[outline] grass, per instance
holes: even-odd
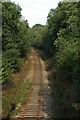
[[[11,88],[10,87],[7,91],[8,95],[7,93],[4,97],[3,95],[2,101],[3,100],[2,104],[3,108],[3,117],[6,117],[8,115],[11,108],[11,104],[14,103],[15,105],[15,109],[19,103],[20,104],[22,105],[26,103],[28,92],[29,92],[30,84],[29,80],[24,80],[26,81],[20,82],[15,86]],[[11,112],[10,113],[11,116],[15,115],[15,113],[16,115],[18,111],[19,113],[19,109],[16,109]]]
[[[20,90],[18,95],[15,101],[16,106],[19,104],[24,105],[26,103],[27,99],[28,92],[29,90],[30,84],[29,80],[28,80],[24,82],[23,85],[21,83],[20,87],[19,91]],[[15,110],[11,112],[11,116],[16,115],[19,111],[20,107],[16,107],[18,108],[16,109]]]
[[[10,113],[10,117],[13,117],[14,116],[19,112],[20,106],[25,104],[27,100],[27,97],[29,90],[31,83],[30,85],[30,81],[31,80],[27,79],[27,75],[29,71],[29,69],[31,65],[31,61],[29,60],[26,65],[26,60],[24,60],[21,66],[21,67],[20,71],[13,74],[13,79],[10,81],[13,81],[8,84],[8,82],[7,80],[7,85],[6,83],[3,87],[2,94],[2,111],[3,109],[2,114],[3,118],[6,118]],[[14,104],[14,107],[11,111],[11,109]]]

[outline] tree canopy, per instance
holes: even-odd
[[[2,74],[3,78],[2,80],[3,82],[9,79],[11,79],[11,77],[12,73],[20,69],[22,59],[20,58],[26,57],[28,54],[30,47],[30,43],[28,37],[29,36],[28,32],[29,26],[28,27],[28,22],[27,20],[23,20],[21,17],[21,10],[20,6],[15,4],[16,3],[9,2],[5,2],[3,3],[2,4],[2,31],[3,29],[2,36],[3,40],[2,45],[3,46],[2,51],[3,51],[2,56],[3,54],[2,71],[3,71]]]
[[[63,118],[65,115],[69,117],[69,112],[73,110],[74,111],[78,111],[79,113],[80,93],[80,76],[79,74],[80,70],[79,65],[80,67],[80,52],[79,48],[80,44],[80,21],[79,23],[80,15],[79,16],[80,8],[80,2],[59,2],[58,7],[55,9],[51,9],[48,15],[47,20],[47,25],[42,27],[44,29],[40,30],[41,28],[40,26],[36,26],[32,28],[33,33],[35,34],[34,36],[35,46],[39,46],[40,49],[44,50],[44,51],[49,58],[50,56],[53,61],[54,62],[52,67],[51,67],[53,70],[53,79],[52,77],[53,85],[53,92],[55,100],[55,106],[58,107],[59,112],[57,112],[60,118],[59,114],[65,113],[63,114]],[[69,99],[69,104],[68,104],[64,101],[68,101]],[[36,32],[34,28],[38,28],[36,30]],[[65,85],[66,87],[66,89],[65,90],[64,87]],[[65,79],[63,83],[63,78]],[[70,91],[66,90],[67,89],[71,90]],[[70,87],[67,86],[68,84]],[[77,108],[76,106],[77,103]],[[61,113],[60,111],[61,109]],[[55,76],[57,77],[54,77]],[[55,91],[57,92],[54,92]],[[66,92],[67,91],[69,92]]]

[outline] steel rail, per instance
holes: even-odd
[[[40,117],[41,111],[41,106],[42,94],[41,96],[42,90],[42,67],[40,59],[38,55],[36,55],[36,54],[33,50],[31,54],[32,56],[32,60],[34,61],[33,66],[34,68],[33,69],[32,82],[30,90],[28,94],[28,96],[23,112],[22,110],[23,114],[21,114],[19,118],[23,119],[26,118],[26,119],[30,117],[29,116],[31,117],[31,114],[35,113],[34,114],[35,115],[32,115],[34,119],[35,117],[35,120],[38,119],[36,120],[40,120],[41,116]],[[35,112],[30,108],[29,109],[30,105],[29,107],[30,101],[31,103],[31,97],[36,95],[34,94],[32,95],[34,84],[35,82],[36,84],[36,81],[37,79],[40,79],[39,80],[37,83],[38,84],[37,88],[38,86],[39,92],[38,90],[39,93],[37,97],[39,98],[37,99],[36,99],[38,103],[37,102],[38,107],[36,109],[35,107]],[[36,73],[35,73],[37,70],[38,69],[40,76],[40,77],[37,76],[36,75]],[[37,78],[36,80],[36,76],[37,77],[39,78]],[[34,104],[32,103],[30,104],[33,104],[34,107]],[[39,82],[39,85],[38,83]],[[27,113],[28,112],[30,113]]]
[[[26,109],[27,108],[29,103],[30,103],[30,99],[32,94],[33,88],[34,79],[35,75],[35,70],[34,71],[32,79],[31,87],[29,93],[26,105]],[[34,54],[32,51],[32,54],[34,62],[34,70],[36,65],[35,61]],[[27,113],[25,108],[23,114],[21,117],[24,118],[25,114]]]
[[[40,77],[41,75],[40,87],[39,96],[40,94],[39,99],[38,113],[37,116],[38,120],[40,119],[40,111],[41,103],[42,95],[41,97],[42,87],[42,71],[41,62],[39,58],[38,58],[40,66]]]

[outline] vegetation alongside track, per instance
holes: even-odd
[[[30,80],[27,79],[27,75],[29,70],[29,63],[28,61],[27,65],[25,61],[22,65],[22,66],[19,72],[18,72],[14,74],[13,73],[13,77],[12,84],[8,85],[4,84],[6,85],[3,85],[3,90],[2,94],[3,92],[2,99],[3,113],[3,117],[5,117],[5,118],[10,116],[13,117],[11,116],[18,114],[16,113],[20,111],[19,110],[23,104],[24,105],[26,103],[27,97],[29,90],[29,89],[31,85]]]
[[[2,64],[2,77],[3,75],[2,81],[3,85],[7,80],[8,83],[8,81],[10,82],[12,78],[12,73],[20,70],[21,64],[23,60],[22,58],[27,57],[28,53],[30,49],[30,44],[28,36],[29,36],[28,32],[29,28],[27,20],[22,19],[21,16],[21,10],[20,6],[15,4],[16,3],[7,2],[9,3],[6,2],[2,3],[2,31],[3,29],[2,36],[3,40],[2,45],[3,46],[2,49],[3,51],[2,56],[3,54],[2,59],[3,59]]]
[[[6,89],[6,94],[3,95],[3,115],[5,119],[7,115],[8,119],[10,114],[10,116],[17,114],[17,111],[18,113],[21,107],[21,105],[25,104],[27,99],[27,95],[29,90],[30,84],[29,80],[24,80],[26,81],[17,83],[17,85],[10,87],[7,91]]]
[[[45,26],[40,25],[36,25],[30,30],[33,32],[33,36],[31,36],[32,41],[36,41],[32,44],[39,49],[43,50],[48,57],[46,58],[49,58],[49,69],[51,71],[50,78],[52,82],[53,95],[55,103],[54,102],[55,110],[55,117],[66,117],[64,118],[71,117],[79,117],[80,109],[80,76],[79,74],[80,70],[79,65],[80,67],[80,52],[79,48],[80,44],[80,24],[79,22],[80,2],[72,2],[68,3],[64,2],[58,4],[58,7],[55,9],[51,9],[51,10],[48,15],[47,20],[47,25]],[[50,62],[51,59],[52,62]]]
[[[57,8],[55,9],[51,9],[48,15],[47,20],[47,25],[43,26],[44,25],[37,24],[31,28],[29,28],[27,20],[23,20],[21,17],[21,9],[19,5],[15,5],[15,3],[8,2],[4,2],[2,6],[2,15],[3,13],[2,19],[3,22],[2,25],[3,34],[2,32],[3,40],[3,44],[2,42],[3,47],[2,60],[3,58],[2,67],[2,84],[7,86],[12,85],[13,85],[14,78],[13,80],[13,74],[20,71],[21,65],[24,60],[24,58],[27,58],[30,50],[31,45],[36,47],[41,50],[43,50],[47,57],[48,64],[48,69],[50,73],[49,77],[52,83],[51,85],[53,90],[52,94],[54,98],[54,107],[55,117],[61,118],[65,118],[80,117],[80,73],[79,75],[80,70],[79,65],[80,67],[80,52],[79,48],[80,44],[80,25],[79,21],[80,17],[79,13],[80,11],[80,2],[65,2],[59,3]],[[6,116],[7,114],[7,109],[9,109],[9,106],[6,99],[4,99],[7,96],[3,96],[3,115]],[[28,86],[29,86],[28,80],[25,84],[25,86],[23,81],[22,83],[23,85],[19,84],[18,89],[23,89],[23,92],[27,83]],[[17,99],[22,96],[17,96],[16,103],[17,105]],[[11,96],[10,99],[12,102],[13,97],[9,94]],[[13,93],[14,95],[15,93],[15,89]],[[13,92],[13,88],[12,86],[12,90]]]
[[[9,2],[5,2],[3,3],[2,4],[2,36],[3,40],[2,45],[2,78],[3,90],[2,103],[3,113],[3,117],[8,117],[13,114],[17,114],[15,113],[19,110],[15,108],[17,107],[19,103],[20,105],[26,102],[27,95],[30,85],[30,81],[26,79],[27,75],[26,73],[28,69],[28,67],[24,61],[28,59],[28,55],[30,50],[29,34],[29,28],[27,20],[22,19],[21,13],[21,9],[20,6],[15,4],[16,3]],[[15,74],[16,78],[14,76]],[[25,64],[24,66],[22,65]],[[25,71],[24,69],[25,67]],[[17,75],[18,74],[20,75]]]

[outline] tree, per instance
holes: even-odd
[[[5,2],[3,3],[2,4],[2,12],[3,16],[2,17],[2,27],[3,31],[2,33],[3,43],[2,41],[3,49],[3,55],[2,70],[3,70],[2,74],[3,78],[3,82],[7,80],[9,80],[10,81],[12,77],[11,77],[13,72],[15,72],[19,70],[20,68],[22,59],[20,58],[27,57],[28,51],[29,53],[30,45],[28,37],[29,36],[28,33],[28,24],[27,20],[21,20],[21,10],[20,6],[15,4],[16,3],[9,2]]]

